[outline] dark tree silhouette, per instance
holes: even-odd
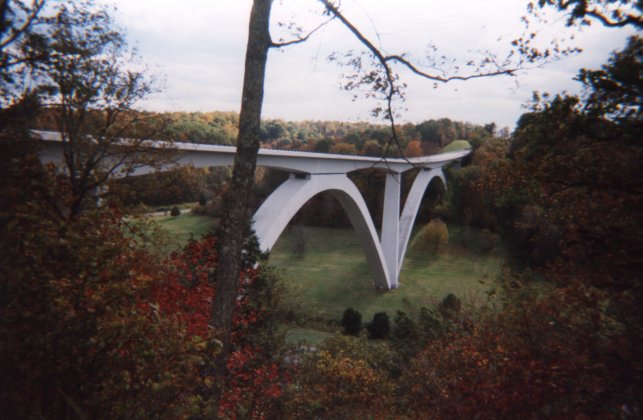
[[[368,339],[387,339],[389,335],[390,331],[390,321],[388,315],[384,312],[379,312],[374,314],[372,321],[367,325],[368,335]]]
[[[349,335],[358,336],[361,328],[361,323],[362,317],[360,313],[352,308],[347,308],[344,313],[341,320],[341,324],[344,330],[344,334]]]

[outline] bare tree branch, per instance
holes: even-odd
[[[499,65],[496,66],[497,70],[466,75],[442,76],[431,74],[421,70],[415,65],[400,55],[385,55],[352,24],[337,8],[330,0],[320,0],[325,6],[327,11],[340,20],[373,55],[384,67],[388,69],[387,62],[396,62],[404,66],[417,75],[433,81],[441,82],[445,83],[454,80],[467,80],[477,78],[504,75],[513,75],[516,70],[520,69],[520,65],[513,68],[503,68]]]
[[[486,59],[486,64],[495,64],[496,70],[483,71],[466,75],[443,76],[429,73],[420,69],[401,55],[386,55],[368,39],[346,18],[330,0],[320,0],[328,13],[339,20],[367,49],[381,68],[385,76],[383,80],[386,86],[382,86],[380,81],[371,74],[367,76],[367,80],[374,85],[372,89],[383,92],[386,105],[384,112],[384,118],[390,122],[391,136],[385,149],[384,156],[386,156],[394,143],[401,157],[405,158],[398,136],[393,108],[393,101],[396,96],[404,97],[401,90],[404,86],[398,84],[398,77],[392,70],[391,63],[397,63],[405,67],[420,77],[437,82],[445,83],[455,80],[465,81],[470,79],[504,75],[513,75],[518,68],[505,68],[490,59]],[[356,85],[362,84],[359,81]],[[359,59],[354,62],[359,63]]]
[[[590,16],[600,21],[604,26],[611,27],[625,27],[629,25],[633,25],[639,29],[643,27],[643,20],[640,15],[638,16],[630,15],[620,20],[611,20],[604,15],[599,12],[595,10],[587,10],[586,15]]]
[[[331,17],[331,18],[322,23],[312,30],[309,33],[302,37],[297,37],[299,38],[293,40],[280,42],[275,42],[271,41],[270,47],[277,48],[285,47],[302,43],[308,40],[313,34],[332,21],[335,17]]]
[[[477,78],[490,77],[494,76],[507,75],[512,76],[518,68],[498,68],[498,70],[471,74],[464,76],[457,75],[444,77],[433,75],[420,70],[410,62],[401,56],[396,55],[385,56],[386,61],[394,61],[403,65],[417,75],[434,81],[447,83],[448,81],[459,80],[464,81]]]
[[[588,17],[596,20],[606,27],[619,28],[626,27],[631,25],[640,30],[643,26],[643,19],[640,14],[643,9],[643,5],[640,0],[624,0],[618,1],[590,0],[533,0],[528,4],[528,9],[531,14],[541,19],[544,18],[537,13],[537,8],[552,7],[562,12],[568,12],[567,26],[574,26],[578,20],[581,25],[588,25],[592,22]]]
[[[17,28],[10,28],[10,35],[5,39],[0,39],[0,51],[13,42],[24,33],[25,33],[38,16],[44,4],[44,0],[34,0],[32,4],[28,9],[32,9],[28,13],[23,24]],[[2,0],[2,4],[0,8],[1,12],[0,15],[1,23],[3,26],[0,30],[0,35],[3,35],[6,30],[5,23],[6,16],[10,9],[9,2],[11,0]]]
[[[349,21],[339,11],[329,0],[320,0],[330,14],[340,20],[371,53],[379,63],[385,72],[386,88],[380,86],[379,89],[384,91],[386,104],[385,119],[390,121],[392,140],[399,146],[399,139],[397,133],[395,122],[395,118],[392,106],[393,97],[401,93],[395,83],[396,77],[393,73],[386,58],[376,46],[371,42]]]

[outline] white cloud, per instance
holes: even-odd
[[[137,46],[144,60],[165,73],[166,90],[143,103],[142,107],[157,110],[239,110],[250,0],[135,0],[117,0],[117,20],[126,30],[132,45]],[[468,57],[477,50],[498,50],[521,31],[520,16],[524,14],[525,5],[515,0],[478,0],[451,2],[440,0],[343,0],[343,12],[372,39],[388,52],[409,52],[413,58],[423,59],[428,43],[437,44],[440,52],[458,58]],[[409,85],[404,121],[418,121],[430,118],[447,117],[481,123],[495,121],[500,125],[512,126],[523,111],[522,106],[534,90],[554,92],[578,89],[572,78],[580,67],[597,67],[607,59],[609,52],[623,45],[626,32],[594,26],[577,35],[576,40],[586,50],[582,55],[520,76],[518,88],[512,78],[496,78],[449,84],[434,90],[432,83],[403,73]],[[372,104],[351,101],[351,94],[338,90],[339,76],[344,70],[326,61],[329,53],[360,47],[354,38],[337,22],[332,22],[306,43],[270,53],[267,72],[264,116],[288,119],[338,119],[347,120],[368,119]],[[276,39],[284,35],[274,23],[295,21],[310,29],[322,21],[319,3],[314,0],[275,0],[272,19]],[[562,32],[563,23],[560,18],[558,24],[541,30],[543,37]]]

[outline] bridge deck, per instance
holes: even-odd
[[[389,289],[398,287],[399,274],[410,237],[410,233],[424,192],[433,178],[439,178],[447,186],[442,167],[449,162],[462,160],[471,150],[464,150],[408,159],[367,157],[265,149],[259,149],[256,165],[280,169],[294,173],[268,197],[254,215],[254,227],[262,249],[270,250],[293,216],[314,195],[327,191],[334,195],[345,210],[360,240],[377,287]],[[169,150],[176,154],[172,163],[159,168],[148,166],[137,167],[130,175],[138,175],[185,165],[200,167],[227,166],[233,163],[236,150],[233,146],[148,141],[138,145],[134,154],[146,154],[146,148]],[[384,207],[381,238],[379,237],[366,204],[360,192],[346,174],[353,171],[368,168],[378,168],[387,171],[384,195]],[[59,133],[47,132],[37,132],[42,139],[43,147],[39,153],[42,161],[60,164],[64,162],[63,143]],[[417,167],[423,168],[415,178],[401,214],[400,209],[401,187],[401,173]],[[120,164],[123,153],[116,148],[115,152],[110,155],[116,165]],[[127,146],[127,139],[114,146]],[[296,172],[307,176],[295,176]]]
[[[402,173],[416,167],[429,168],[438,168],[449,162],[459,160],[469,154],[471,150],[464,150],[406,159],[400,158],[387,158],[319,153],[268,149],[259,149],[257,161],[257,165],[298,173],[311,174],[334,174],[347,173],[357,170],[371,168],[378,168],[394,173]],[[237,147],[229,146],[191,143],[150,141],[145,144],[152,148],[167,148],[176,150],[178,157],[176,163],[180,165],[192,165],[196,167],[223,166],[232,165]],[[62,150],[59,145],[62,141],[60,133],[39,131],[37,133],[43,141],[45,149],[40,155],[46,160],[49,156],[51,161],[60,162]],[[135,174],[141,174],[153,171],[153,168],[139,168]]]

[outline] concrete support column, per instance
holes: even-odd
[[[397,288],[399,277],[399,228],[401,179],[401,175],[396,173],[387,173],[386,177],[384,197],[382,226],[381,235],[381,245],[389,273],[389,279],[391,288]]]

